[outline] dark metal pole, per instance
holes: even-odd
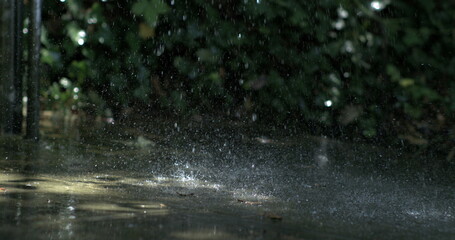
[[[9,0],[7,1],[2,1],[1,30],[0,32],[2,40],[1,57],[0,86],[0,94],[1,116],[3,132],[7,134],[12,134],[13,112],[15,95],[14,82],[14,50],[13,52],[14,44],[14,18],[15,0]]]
[[[4,54],[5,38],[4,33],[5,35],[4,26],[4,17],[6,9],[5,6],[5,1],[0,1],[0,112],[3,114],[0,114],[0,136],[3,132],[5,123],[4,115],[3,113],[5,112],[4,107],[4,74],[5,58]]]
[[[41,30],[42,0],[32,0],[31,3],[30,32],[29,57],[29,71],[27,85],[27,94],[28,98],[27,109],[27,120],[26,139],[32,139],[38,142],[39,138],[39,112],[40,108],[39,99],[39,91],[40,69],[40,49],[41,45],[40,41],[41,35]]]
[[[22,123],[23,119],[22,110],[22,93],[23,63],[22,59],[23,53],[23,45],[22,43],[23,39],[22,35],[23,21],[23,0],[16,1],[14,12],[14,50],[13,48],[14,56],[13,62],[14,66],[14,81],[15,97],[14,102],[13,113],[12,130],[13,134],[21,134],[22,130]]]

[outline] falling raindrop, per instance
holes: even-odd
[[[155,50],[156,56],[160,56],[164,53],[165,49],[164,45],[161,45]]]
[[[253,113],[252,116],[252,121],[255,122],[256,121],[258,117],[256,113]]]
[[[332,25],[335,29],[340,30],[344,28],[345,26],[345,21],[342,19],[338,19],[337,21],[332,24]]]
[[[325,106],[327,107],[331,107],[332,105],[332,101],[330,100],[326,100],[324,103]]]
[[[371,8],[373,8],[373,10],[379,11],[385,8],[390,2],[390,0],[375,0],[370,3]]]
[[[69,79],[65,78],[61,78],[63,79],[60,79],[60,84],[65,88],[69,87],[70,83]]]
[[[384,4],[378,1],[374,1],[372,2],[371,3],[371,7],[376,10],[381,10],[384,6],[382,5]]]
[[[352,42],[348,40],[349,41],[346,41],[343,47],[343,50],[349,53],[355,52],[354,51],[354,47]]]
[[[347,18],[349,15],[347,11],[341,6],[337,9],[338,14],[340,18]]]
[[[92,24],[94,24],[98,22],[97,18],[96,17],[92,17],[88,19],[87,18],[87,23]]]
[[[78,36],[82,38],[86,37],[86,32],[82,30],[78,32]]]

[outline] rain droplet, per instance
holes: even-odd
[[[86,37],[86,32],[82,30],[78,32],[78,36],[82,38]]]
[[[349,53],[355,52],[354,51],[354,47],[352,42],[348,40],[348,41],[345,42],[344,46],[344,50]]]
[[[390,0],[374,0],[376,1],[372,1],[370,5],[374,10],[379,11],[385,8],[390,2]]]
[[[331,100],[326,100],[324,103],[325,106],[327,107],[331,107],[333,103],[332,102]]]
[[[257,120],[258,117],[257,114],[253,113],[252,116],[252,120],[253,122]]]
[[[347,11],[341,6],[337,9],[338,14],[340,18],[347,18],[349,15]]]
[[[164,53],[165,49],[164,45],[161,45],[155,50],[156,56],[160,56]]]
[[[344,28],[345,26],[345,21],[342,19],[338,19],[337,21],[332,24],[332,25],[335,29],[340,30]]]

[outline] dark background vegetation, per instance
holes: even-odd
[[[391,1],[333,0],[306,1],[296,0],[140,0],[136,1],[86,0],[68,0],[63,1],[44,1],[43,19],[42,58],[44,69],[42,80],[43,106],[48,109],[64,108],[93,115],[113,115],[118,120],[130,112],[139,110],[151,116],[164,113],[187,117],[213,115],[234,119],[280,124],[299,124],[314,134],[324,134],[343,139],[375,141],[439,153],[450,162],[454,154],[455,66],[455,1],[395,0]]]

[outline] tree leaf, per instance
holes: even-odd
[[[132,11],[135,15],[139,15],[144,17],[145,21],[152,27],[155,27],[157,24],[159,15],[163,14],[169,11],[169,7],[164,1],[160,0],[140,0],[132,6]]]

